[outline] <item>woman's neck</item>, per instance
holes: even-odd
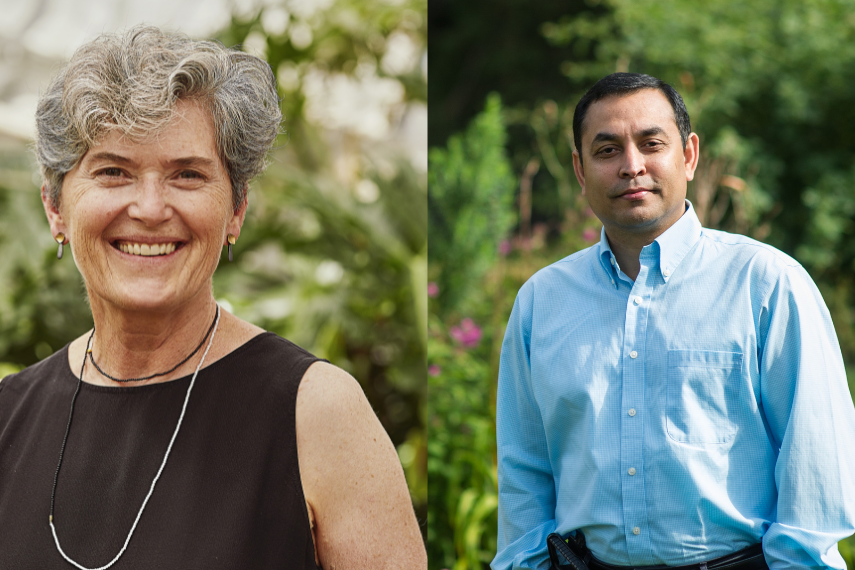
[[[112,381],[107,375],[120,379],[141,378],[168,371],[188,356],[204,340],[216,312],[216,304],[209,290],[205,294],[184,303],[180,306],[157,310],[128,309],[116,307],[100,299],[92,299],[92,309],[95,331],[91,346],[92,356],[98,366],[106,375],[102,374],[88,360],[84,373],[84,382],[112,386],[128,384]],[[190,374],[199,363],[204,351],[204,346],[187,361],[169,374],[130,384],[137,385],[163,382]]]

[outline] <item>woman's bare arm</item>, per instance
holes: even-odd
[[[427,569],[427,558],[402,469],[394,446],[371,408],[358,383],[349,375],[335,366],[320,362],[312,365],[303,378],[298,393],[296,417],[299,463],[303,488],[313,521],[317,555],[323,570],[358,570]]]

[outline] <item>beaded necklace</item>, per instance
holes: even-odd
[[[53,519],[56,489],[60,470],[73,416],[74,406],[81,385],[87,359],[85,353],[76,390],[73,396],[68,422],[61,448],[51,495],[51,499],[49,523],[55,542],[57,550],[65,560],[80,570],[105,570],[114,565],[125,552],[145,508],[164,469],[173,445],[176,439],[184,417],[191,392],[198,374],[213,342],[220,316],[220,309],[217,305],[217,310],[211,332],[210,340],[190,382],[176,427],[165,453],[162,463],[140,508],[135,520],[119,553],[106,565],[95,568],[88,568],[73,560],[62,550]],[[87,342],[87,353],[88,353],[94,333],[94,329]]]
[[[138,382],[158,377],[167,375],[173,372],[185,363],[197,353],[201,348],[213,329],[216,323],[216,315],[214,320],[211,324],[206,334],[194,350],[187,356],[172,368],[166,371],[139,378],[121,379],[111,376],[101,369],[95,361],[91,349],[87,345],[87,353],[90,361],[97,371],[104,376],[115,382],[124,383]],[[95,331],[94,326],[89,340],[90,344]]]

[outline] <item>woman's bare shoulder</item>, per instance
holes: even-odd
[[[326,568],[347,567],[356,570],[370,569],[427,568],[426,554],[401,465],[394,446],[372,409],[358,382],[345,371],[324,362],[316,362],[307,371],[298,389],[296,420],[299,466],[305,496],[316,526],[316,548],[320,564]]]
[[[372,411],[358,382],[349,374],[340,368],[326,362],[318,361],[311,365],[304,375],[299,387],[297,404],[298,410],[302,407],[304,411],[329,413],[350,411],[357,414],[364,411],[364,405],[368,405],[367,411]]]

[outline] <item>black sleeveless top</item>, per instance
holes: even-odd
[[[299,473],[295,428],[295,408],[298,386],[305,371],[318,358],[272,333],[263,333],[199,372],[181,428],[167,463],[125,553],[112,568],[116,570],[167,570],[316,569],[312,537]],[[54,523],[63,550],[78,563],[90,568],[106,565],[120,550],[159,467],[176,425],[191,376],[164,383],[134,387],[105,387],[81,384],[56,492]],[[47,359],[0,381],[0,570],[46,570],[74,568],[57,552],[49,525],[51,489],[77,378],[68,367],[67,347]]]

